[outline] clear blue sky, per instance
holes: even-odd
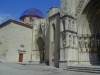
[[[15,20],[19,20],[19,18],[24,11],[32,7],[34,7],[42,11],[44,15],[45,16],[46,16],[46,12],[53,6],[61,7],[60,6],[60,0],[0,0],[0,23],[1,23],[9,19],[10,18],[14,18]]]

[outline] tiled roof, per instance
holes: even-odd
[[[35,8],[31,8],[23,12],[20,18],[20,19],[25,16],[35,16],[41,18],[43,18],[44,17],[42,12],[39,10]]]

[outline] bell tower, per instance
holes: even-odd
[[[68,66],[71,66],[77,64],[78,58],[78,49],[77,45],[78,47],[77,43],[78,45],[77,40],[77,28],[75,14],[75,0],[59,0],[61,1],[61,5],[60,9],[61,7],[60,11],[61,15],[60,13],[60,54],[59,67],[64,69],[65,68]]]

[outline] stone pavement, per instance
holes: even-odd
[[[47,66],[43,64],[31,63],[11,63],[1,62],[0,65],[0,75],[93,75],[95,74],[93,73],[87,73],[81,72],[67,71],[55,68],[56,67]],[[96,74],[94,75],[99,75],[100,74]]]

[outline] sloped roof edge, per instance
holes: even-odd
[[[10,19],[5,22],[1,24],[0,23],[0,28],[4,27],[6,25],[11,22],[15,23],[22,26],[32,29],[32,28],[31,24],[27,24],[17,21],[13,19]]]

